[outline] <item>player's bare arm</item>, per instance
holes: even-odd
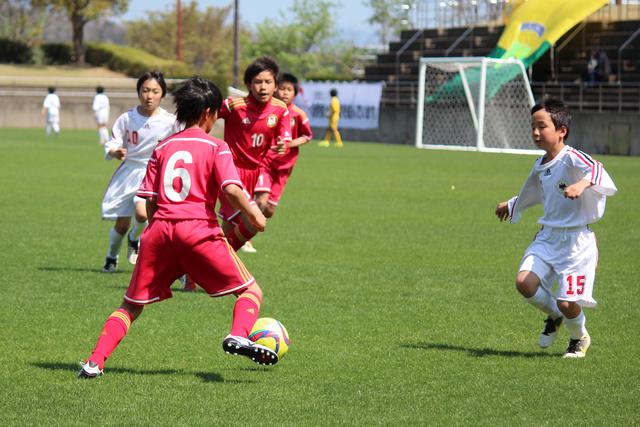
[[[238,186],[234,184],[229,184],[224,189],[225,195],[230,204],[236,209],[240,210],[247,218],[253,227],[254,227],[259,231],[264,231],[266,226],[266,219],[258,206],[254,203],[250,204],[244,191]]]
[[[118,147],[120,148],[115,148],[110,150],[109,152],[109,156],[116,159],[120,160],[124,160],[126,159],[127,149],[123,147]]]
[[[151,197],[146,199],[146,203],[145,203],[147,218],[150,221],[157,210],[157,200],[155,197]]]
[[[305,144],[311,140],[305,136],[303,136],[293,140],[289,143],[289,147],[291,148],[298,147]]]
[[[508,203],[509,202],[506,201],[499,203],[496,208],[495,211],[496,216],[498,217],[500,221],[504,221],[508,219],[509,215]]]
[[[565,188],[564,193],[564,197],[571,199],[575,199],[581,196],[585,189],[590,187],[592,185],[590,181],[586,179],[583,179]]]

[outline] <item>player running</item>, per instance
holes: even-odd
[[[42,113],[45,117],[45,132],[48,139],[52,130],[56,139],[58,138],[60,130],[60,113],[61,105],[59,97],[55,92],[55,87],[48,87],[48,93],[43,102]]]
[[[223,349],[230,353],[243,355],[260,364],[275,364],[278,360],[277,353],[248,339],[248,335],[259,315],[262,293],[261,289],[228,243],[217,222],[215,206],[217,197],[224,197],[232,207],[240,211],[256,230],[264,231],[266,220],[256,204],[248,201],[226,143],[208,135],[216,120],[222,97],[217,87],[211,82],[196,77],[189,80],[174,93],[178,120],[187,126],[184,130],[169,137],[156,147],[147,166],[147,173],[137,194],[145,199],[150,221],[149,227],[144,231],[137,264],[120,308],[108,317],[94,350],[79,372],[79,378],[94,378],[102,374],[105,362],[142,312],[145,305],[171,298],[171,283],[186,272],[213,297],[233,294],[237,296],[230,333],[223,341]]]
[[[276,93],[276,97],[286,103],[289,112],[292,140],[284,154],[280,155],[272,151],[268,152],[262,163],[259,177],[255,190],[255,194],[258,205],[267,218],[273,217],[276,208],[289,178],[297,161],[299,153],[299,147],[309,142],[313,136],[308,117],[305,112],[293,103],[299,89],[298,80],[293,74],[283,73],[278,80],[278,87]]]
[[[104,92],[104,87],[98,86],[96,89],[96,94],[93,99],[92,106],[94,113],[98,130],[99,142],[103,146],[109,139],[109,132],[107,127],[109,118],[110,106],[109,98]]]
[[[227,98],[219,111],[219,117],[225,120],[224,138],[233,154],[233,159],[243,184],[251,199],[260,173],[260,164],[271,149],[282,155],[291,140],[290,114],[286,104],[282,101],[274,98],[279,67],[275,61],[268,57],[262,57],[253,61],[246,69],[244,75],[244,82],[250,92],[246,97]],[[226,199],[221,198],[219,214],[224,221],[223,228],[231,246],[237,251],[258,232],[238,209],[230,205]]]
[[[144,200],[136,197],[136,192],[145,174],[147,163],[151,154],[157,143],[179,129],[174,116],[159,106],[166,93],[166,85],[163,75],[159,70],[144,73],[137,81],[137,91],[140,104],[118,117],[112,128],[113,138],[104,144],[106,159],[117,159],[122,161],[110,180],[102,202],[102,219],[115,220],[115,224],[109,235],[109,242],[103,272],[116,272],[118,263],[119,254],[124,236],[132,225],[127,237],[128,243],[128,261],[135,265],[138,254],[139,235],[146,223],[147,219]]]
[[[568,107],[560,101],[549,99],[532,107],[532,134],[535,145],[545,151],[545,155],[537,159],[518,196],[498,204],[495,212],[500,220],[510,219],[512,223],[518,222],[524,210],[542,202],[545,214],[537,221],[543,226],[523,255],[516,281],[516,288],[524,297],[527,302],[548,315],[539,340],[540,347],[547,348],[554,343],[559,327],[563,322],[570,333],[569,344],[563,358],[584,358],[592,340],[585,326],[585,317],[582,307],[592,307],[597,304],[592,295],[598,256],[595,234],[588,226],[604,216],[606,196],[613,196],[618,190],[601,164],[588,155],[565,144],[568,137],[571,117]],[[551,292],[556,279],[558,283],[557,292]]]

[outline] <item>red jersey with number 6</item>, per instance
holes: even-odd
[[[227,185],[234,184],[243,187],[232,159],[232,154],[226,142],[212,137],[199,128],[190,128],[175,134],[158,144],[150,157],[145,177],[136,195],[143,198],[156,197],[158,208],[153,218],[182,220],[187,219],[202,219],[216,221],[215,206],[217,197]]]
[[[218,113],[218,117],[225,120],[224,138],[233,153],[233,160],[237,167],[248,169],[257,169],[271,147],[280,139],[284,141],[287,146],[291,139],[291,127],[289,117],[289,112],[285,103],[275,98],[264,104],[259,103],[250,93],[247,97],[226,98]]]

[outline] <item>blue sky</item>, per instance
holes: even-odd
[[[334,1],[338,5],[334,14],[337,20],[336,25],[338,38],[353,42],[358,45],[378,44],[378,40],[375,31],[367,21],[370,14],[370,9],[362,4],[362,0],[352,0],[350,1]],[[290,8],[295,0],[271,0],[267,2],[260,0],[239,0],[241,22],[250,25],[254,25],[261,22],[266,18],[279,19],[280,13]],[[175,0],[156,0],[152,2],[143,0],[130,0],[128,13],[124,15],[124,19],[139,19],[143,18],[154,10],[170,10],[176,2]],[[199,0],[198,4],[201,9],[211,6],[225,6],[233,3],[233,0]],[[183,4],[189,3],[191,0],[182,0]]]

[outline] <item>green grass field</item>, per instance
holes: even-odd
[[[520,256],[535,234],[541,209],[530,210],[519,225],[500,224],[493,214],[496,203],[515,194],[529,171],[534,157],[418,150],[411,147],[355,143],[343,149],[306,147],[268,231],[254,240],[259,254],[241,254],[266,294],[261,315],[281,319],[293,339],[289,354],[276,367],[262,368],[245,359],[225,355],[220,344],[230,325],[233,298],[210,299],[206,294],[174,291],[174,299],[148,307],[108,362],[103,377],[94,381],[76,380],[79,360],[88,356],[107,316],[119,305],[133,268],[125,262],[118,274],[100,274],[111,224],[100,219],[100,199],[117,162],[105,162],[93,131],[63,131],[59,142],[45,140],[42,130],[0,129],[2,231],[0,321],[0,425],[334,425],[338,424],[489,425],[628,425],[640,423],[640,322],[638,288],[640,245],[640,158],[599,156],[618,185],[619,194],[609,200],[605,218],[593,227],[599,235],[600,259],[595,295],[600,305],[586,314],[593,343],[586,360],[562,360],[569,334],[563,330],[557,343],[547,352],[536,347],[544,316],[523,302],[513,287]]]

